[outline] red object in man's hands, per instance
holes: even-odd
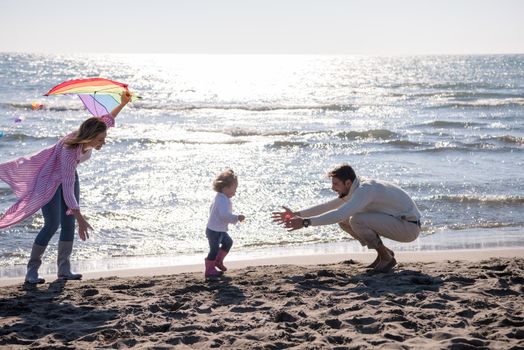
[[[289,213],[285,214],[284,219],[286,222],[290,221],[292,217],[291,214],[287,214]]]

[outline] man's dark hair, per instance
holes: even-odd
[[[345,163],[338,166],[329,172],[328,175],[330,177],[334,177],[344,182],[350,179],[353,183],[356,179],[356,175],[353,169],[349,164]]]

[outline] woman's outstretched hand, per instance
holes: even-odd
[[[94,230],[91,226],[83,216],[80,212],[79,210],[72,210],[75,217],[78,223],[79,231],[79,236],[82,241],[84,241],[89,238],[89,234],[88,229]]]
[[[121,103],[112,110],[111,114],[115,119],[117,116],[124,107],[131,101],[132,95],[129,91],[126,90],[121,93]]]

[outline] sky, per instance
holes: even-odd
[[[0,0],[0,52],[89,53],[155,53],[252,54],[340,54],[373,55],[466,54],[524,53],[524,1],[516,0],[316,0],[134,0],[119,1],[99,0],[78,1],[69,0]]]

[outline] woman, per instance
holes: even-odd
[[[26,282],[33,284],[45,283],[44,279],[38,276],[38,270],[42,262],[42,257],[51,238],[60,226],[61,230],[58,247],[57,272],[58,278],[70,280],[81,279],[82,275],[72,273],[70,267],[70,257],[73,245],[75,225],[75,219],[79,227],[79,235],[82,240],[89,238],[88,231],[91,227],[81,213],[78,202],[80,189],[76,168],[78,164],[89,159],[93,149],[100,150],[105,143],[108,128],[114,126],[114,120],[121,110],[131,99],[131,95],[128,91],[121,93],[121,103],[109,114],[99,117],[92,117],[83,122],[78,130],[66,136],[53,146],[43,150],[36,154],[28,157],[22,157],[0,165],[0,179],[6,182],[11,188],[19,200],[7,210],[0,218],[0,229],[8,227],[17,223],[32,215],[41,208],[44,218],[44,226],[38,234],[34,242],[27,267]]]

